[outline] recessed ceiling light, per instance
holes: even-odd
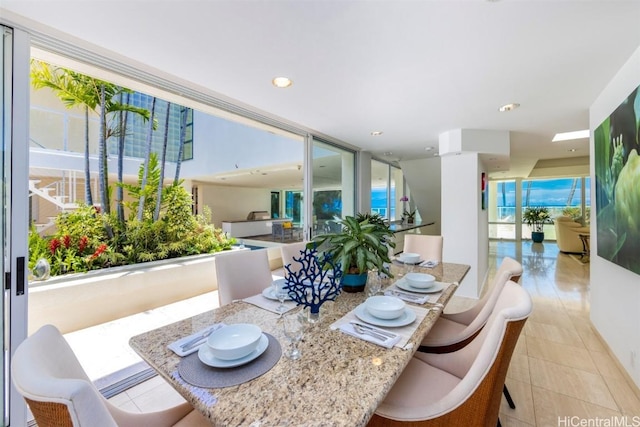
[[[506,112],[511,111],[519,107],[521,105],[517,103],[511,103],[501,106],[499,109],[500,112]]]
[[[393,153],[389,151],[384,153],[385,156],[389,156],[393,154]]]
[[[294,83],[289,78],[285,77],[276,77],[272,79],[272,84],[277,87],[280,88],[285,88],[289,87]]]
[[[570,152],[576,152],[577,150],[578,149],[572,148],[567,150]]]
[[[426,152],[427,151],[431,151],[434,150],[434,147],[428,146],[429,147],[425,147]]]
[[[558,133],[553,137],[552,142],[556,142],[560,141],[580,139],[585,138],[589,138],[590,134],[589,128],[585,130],[575,131],[570,132]]]
[[[373,136],[379,136],[383,134],[383,132],[381,131],[372,131],[371,134]]]

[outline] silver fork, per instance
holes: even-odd
[[[376,332],[367,330],[358,325],[359,324],[352,323],[354,329],[358,334],[363,335],[369,335],[373,337],[382,341],[385,341],[389,338],[383,335]]]
[[[207,338],[216,329],[217,328],[213,327],[205,331],[201,334],[195,337],[189,341],[181,345],[181,350],[185,351],[190,349],[201,341]]]

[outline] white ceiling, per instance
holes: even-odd
[[[493,177],[527,176],[538,159],[589,156],[588,139],[551,144],[554,133],[588,128],[588,108],[640,43],[640,1],[533,1],[513,0],[491,1],[385,1],[309,0],[305,1],[97,0],[2,0],[3,18],[53,33],[42,24],[79,39],[77,43],[111,51],[120,60],[172,75],[266,113],[373,152],[377,156],[391,160],[404,160],[429,156],[424,147],[437,147],[439,133],[458,128],[511,130],[511,159],[507,164],[500,159],[493,162]],[[295,81],[289,89],[275,89],[270,79],[281,74]],[[522,106],[510,113],[498,113],[498,107],[514,101]],[[382,136],[370,136],[373,130],[383,130]],[[509,172],[499,172],[510,164]]]

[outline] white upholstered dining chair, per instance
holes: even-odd
[[[510,280],[504,286],[499,296],[494,309],[485,327],[471,343],[459,350],[446,354],[436,354],[416,353],[376,411],[368,425],[374,427],[409,426],[492,426],[499,425],[498,417],[502,389],[511,357],[522,328],[532,309],[532,302],[528,292]]]
[[[266,249],[260,249],[256,250],[251,250],[237,251],[216,255],[215,260],[215,265],[218,288],[218,295],[220,306],[228,304],[238,299],[242,299],[259,293],[272,284],[273,280],[268,258],[268,253]]]
[[[419,254],[422,260],[428,260],[442,262],[443,246],[443,236],[437,235],[407,234],[404,237],[404,242],[403,251],[407,253],[415,253]]]
[[[72,350],[57,328],[51,325],[45,325],[19,345],[12,359],[11,373],[14,385],[27,402],[39,427],[184,427],[203,427],[212,425],[188,403],[181,404],[162,411],[146,413],[132,413],[118,408],[104,398],[86,374]]]
[[[446,353],[460,349],[470,342],[480,331],[486,323],[505,284],[510,280],[517,283],[523,272],[522,264],[509,257],[504,257],[495,275],[491,286],[484,296],[471,308],[465,311],[456,313],[443,313],[423,340],[419,348],[419,352],[434,353]],[[515,404],[506,385],[503,385],[503,393],[511,409],[515,409]]]
[[[487,321],[504,286],[510,280],[517,282],[523,272],[522,265],[510,257],[505,257],[497,271],[490,287],[482,298],[472,307],[466,311],[454,313],[443,313],[436,322],[422,342],[419,351],[435,353],[446,353],[463,347],[480,331]]]
[[[307,243],[303,241],[284,245],[280,246],[284,272],[284,276],[287,277],[288,273],[286,266],[289,265],[291,272],[298,272],[302,267],[301,263],[294,261],[293,257],[300,258],[301,252],[305,250]]]

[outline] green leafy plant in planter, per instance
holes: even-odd
[[[547,207],[527,207],[523,214],[523,223],[527,224],[532,229],[532,240],[538,243],[544,241],[544,224],[553,224],[553,220],[551,218]]]
[[[357,292],[364,291],[368,270],[376,269],[382,274],[393,277],[388,268],[391,261],[388,254],[390,248],[395,248],[395,243],[392,239],[394,234],[383,218],[376,214],[359,214],[355,217],[347,215],[343,220],[336,218],[336,222],[340,224],[342,228],[341,232],[320,235],[315,237],[312,244],[316,245],[320,253],[329,255],[337,263],[341,264],[344,274],[342,281],[343,290],[347,292]]]
[[[405,210],[402,215],[403,219],[405,219],[406,220],[408,224],[412,224],[415,222],[416,210],[410,211]]]

